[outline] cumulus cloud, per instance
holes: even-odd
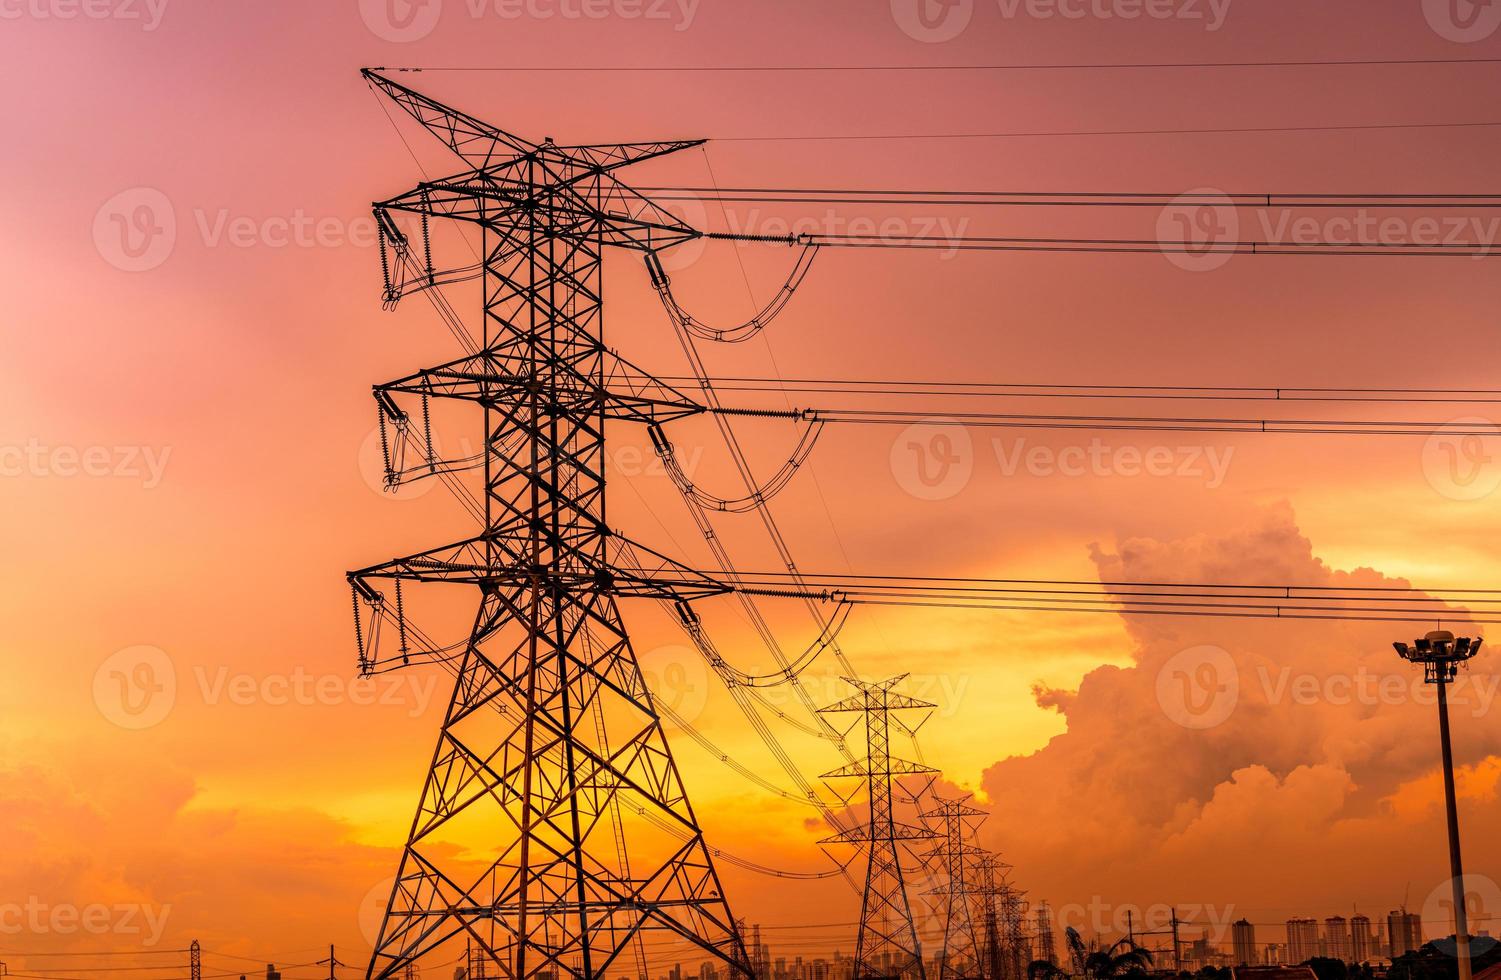
[[[984,773],[983,785],[995,812],[981,839],[1006,854],[1036,896],[1079,903],[1097,895],[1123,903],[1200,901],[1243,904],[1278,922],[1305,905],[1309,915],[1347,911],[1353,901],[1396,906],[1409,879],[1415,903],[1447,875],[1440,798],[1433,791],[1438,756],[1431,688],[1393,653],[1391,641],[1424,631],[1417,624],[1238,620],[1139,616],[1127,618],[1132,664],[1094,668],[1072,692],[1036,687],[1035,703],[1064,716],[1068,729],[1033,754],[999,760]],[[1092,552],[1101,581],[1190,581],[1370,587],[1409,585],[1368,568],[1337,570],[1320,561],[1286,505],[1269,508],[1234,531],[1169,541],[1133,538]],[[1477,659],[1455,695],[1454,728],[1472,855],[1470,869],[1501,878],[1501,851],[1490,832],[1501,818],[1493,773],[1501,748],[1501,728],[1494,721],[1498,658],[1490,651]]]

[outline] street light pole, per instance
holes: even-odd
[[[1436,685],[1447,816],[1447,826],[1451,871],[1451,880],[1456,926],[1456,953],[1459,969],[1459,980],[1471,980],[1471,969],[1467,915],[1458,823],[1447,700],[1448,679],[1441,675]]]
[[[1448,712],[1447,687],[1456,677],[1459,665],[1473,657],[1479,650],[1483,639],[1456,638],[1448,630],[1431,631],[1411,646],[1398,642],[1393,645],[1400,656],[1424,667],[1426,683],[1436,685],[1443,775],[1444,779],[1453,908],[1455,917],[1455,941],[1459,980],[1472,980],[1471,960],[1466,907]]]

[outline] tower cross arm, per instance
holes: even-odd
[[[368,83],[393,101],[461,158],[477,166],[485,166],[507,155],[523,155],[537,149],[535,144],[467,113],[444,104],[380,74],[376,69],[366,68],[360,72]]]
[[[869,826],[860,826],[820,840],[819,844],[840,843],[866,843],[891,839],[911,841],[930,840],[938,835],[922,827],[898,822],[893,822],[890,836],[880,831],[873,832]]]
[[[888,777],[924,774],[938,772],[935,768],[916,762],[894,758],[890,758],[885,768],[877,768],[864,761],[857,761],[823,774],[820,778],[833,778],[856,777],[867,778],[871,776]]]
[[[705,144],[705,139],[682,140],[570,146],[558,148],[562,153],[587,159],[601,172],[612,170],[632,164]]]
[[[558,373],[544,386],[519,359],[500,350],[483,351],[373,387],[374,394],[395,420],[406,416],[388,396],[400,394],[469,401],[500,407],[542,393],[553,408],[590,414],[601,413],[605,418],[646,423],[668,422],[703,413],[706,408],[675,389],[650,377],[601,347],[597,354],[610,366],[619,361],[620,369],[609,371],[604,385],[559,360]]]

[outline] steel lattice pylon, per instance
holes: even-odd
[[[1010,868],[993,853],[981,850],[974,855],[970,876],[972,892],[976,900],[982,933],[982,974],[989,980],[1002,980],[1007,977],[1006,962],[1002,941],[1001,912],[1001,898],[1008,887],[1003,880],[1005,871]]]
[[[942,903],[943,929],[943,945],[939,952],[939,980],[978,980],[983,974],[979,940],[973,913],[974,888],[970,880],[970,868],[981,849],[968,842],[986,815],[985,811],[969,805],[967,796],[961,799],[933,798],[928,807],[920,812],[922,818],[936,826],[937,844],[924,858],[942,868],[943,883],[929,891],[930,898]]]
[[[974,859],[971,871],[972,890],[976,896],[985,937],[983,959],[985,976],[991,980],[1025,980],[1031,957],[1030,942],[1021,924],[1028,907],[1021,892],[1004,877],[1011,867],[993,853],[980,850]]]
[[[1050,906],[1044,901],[1036,910],[1037,946],[1034,952],[1036,959],[1057,965],[1057,956],[1052,921],[1052,912]]]
[[[889,741],[890,713],[908,709],[932,709],[936,705],[892,692],[905,674],[876,684],[845,678],[859,693],[820,710],[824,713],[860,713],[865,720],[867,758],[828,773],[823,778],[859,778],[864,781],[869,801],[869,823],[828,838],[822,843],[854,843],[866,846],[868,862],[856,948],[855,979],[882,977],[926,978],[925,967],[901,861],[901,848],[913,841],[934,839],[936,835],[928,829],[895,820],[893,812],[893,779],[937,772],[924,764],[891,758]]]
[[[375,388],[382,417],[406,432],[402,399],[441,399],[476,401],[484,413],[483,531],[465,540],[351,573],[362,667],[384,668],[358,631],[361,600],[374,612],[369,631],[390,620],[401,630],[403,663],[407,660],[409,631],[400,583],[455,582],[479,586],[479,611],[457,663],[457,679],[368,969],[371,979],[398,976],[425,956],[468,957],[471,973],[491,977],[603,977],[607,970],[645,972],[642,938],[648,933],[690,944],[748,976],[749,962],[616,605],[619,595],[685,599],[722,590],[718,584],[613,533],[604,520],[604,425],[612,419],[656,423],[698,411],[688,399],[620,360],[602,344],[601,261],[608,246],[651,252],[700,235],[614,178],[622,166],[694,145],[686,142],[563,147],[526,141],[367,70],[366,80],[447,145],[469,168],[375,205],[383,240],[406,259],[406,241],[391,213],[408,212],[429,219],[464,221],[480,229],[484,326],[475,351],[456,361]],[[394,621],[382,587],[395,581],[397,606]],[[430,288],[435,281],[430,261],[413,289]],[[428,444],[427,470],[442,471]],[[400,298],[387,272],[387,301]]]

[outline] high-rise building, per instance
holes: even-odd
[[[1351,962],[1366,963],[1377,956],[1377,948],[1372,934],[1371,921],[1366,915],[1357,913],[1350,919],[1351,939]]]
[[[1420,916],[1402,909],[1389,912],[1388,917],[1389,950],[1391,958],[1395,958],[1408,952],[1416,950],[1422,946],[1423,942]]]
[[[1232,925],[1232,939],[1234,964],[1238,966],[1247,966],[1258,965],[1254,926],[1247,920],[1243,918]]]
[[[1288,919],[1287,924],[1287,964],[1292,965],[1300,965],[1319,954],[1319,929],[1317,920],[1310,917]]]
[[[1325,956],[1347,962],[1351,961],[1351,935],[1348,921],[1342,916],[1337,915],[1325,918]]]

